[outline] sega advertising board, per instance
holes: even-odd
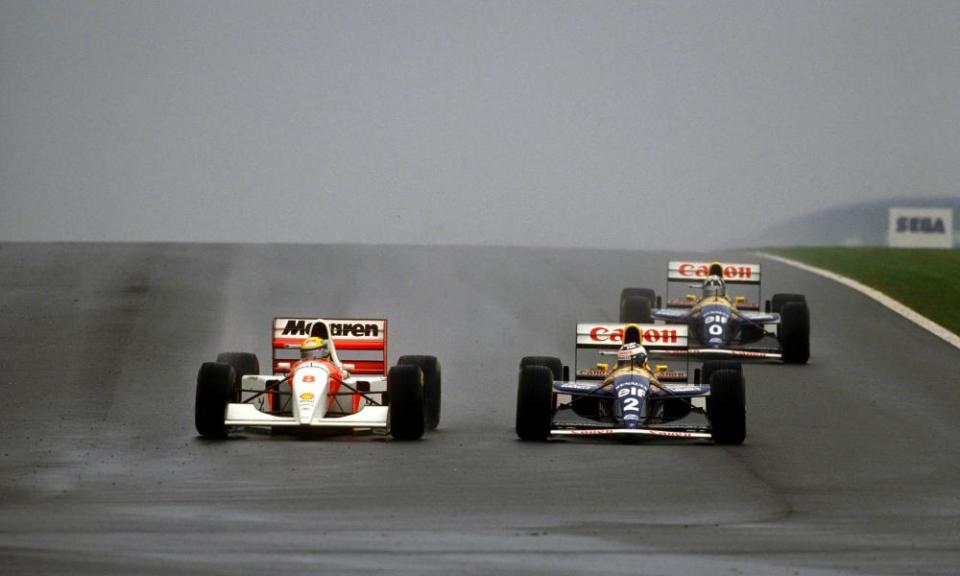
[[[952,248],[954,235],[953,226],[953,208],[925,208],[891,207],[889,211],[888,245],[892,247],[937,248]]]

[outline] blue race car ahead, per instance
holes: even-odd
[[[730,264],[674,261],[669,264],[667,286],[667,307],[659,307],[660,300],[651,289],[625,288],[621,294],[620,322],[662,322],[687,325],[690,333],[691,346],[685,353],[700,359],[734,358],[744,360],[781,360],[786,363],[806,363],[809,357],[809,312],[805,297],[798,294],[774,294],[772,301],[767,301],[765,312],[759,312],[760,280],[760,266],[756,264]],[[748,296],[728,294],[728,283],[732,287],[755,287],[757,299],[752,301]],[[702,294],[686,294],[681,297],[671,296],[671,288],[679,284],[699,289]]]

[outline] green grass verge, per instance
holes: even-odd
[[[960,335],[960,249],[906,249],[875,247],[812,247],[808,248],[772,249],[767,251],[838,273],[879,290],[955,333]]]

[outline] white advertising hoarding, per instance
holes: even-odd
[[[953,208],[925,208],[891,207],[889,211],[888,245],[894,247],[949,248],[953,248]]]

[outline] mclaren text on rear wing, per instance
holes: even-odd
[[[331,340],[336,354],[342,363],[353,365],[349,372],[358,375],[385,375],[387,367],[387,319],[367,319],[284,317],[278,317],[273,320],[272,331],[273,373],[286,373],[290,361],[298,357],[297,349],[303,340],[311,336],[316,336]]]
[[[723,274],[723,278],[727,283],[748,284],[760,284],[761,278],[760,264],[744,264],[740,263],[677,261],[670,261],[668,265],[668,282],[685,281],[698,282],[710,275],[711,265],[718,264]]]

